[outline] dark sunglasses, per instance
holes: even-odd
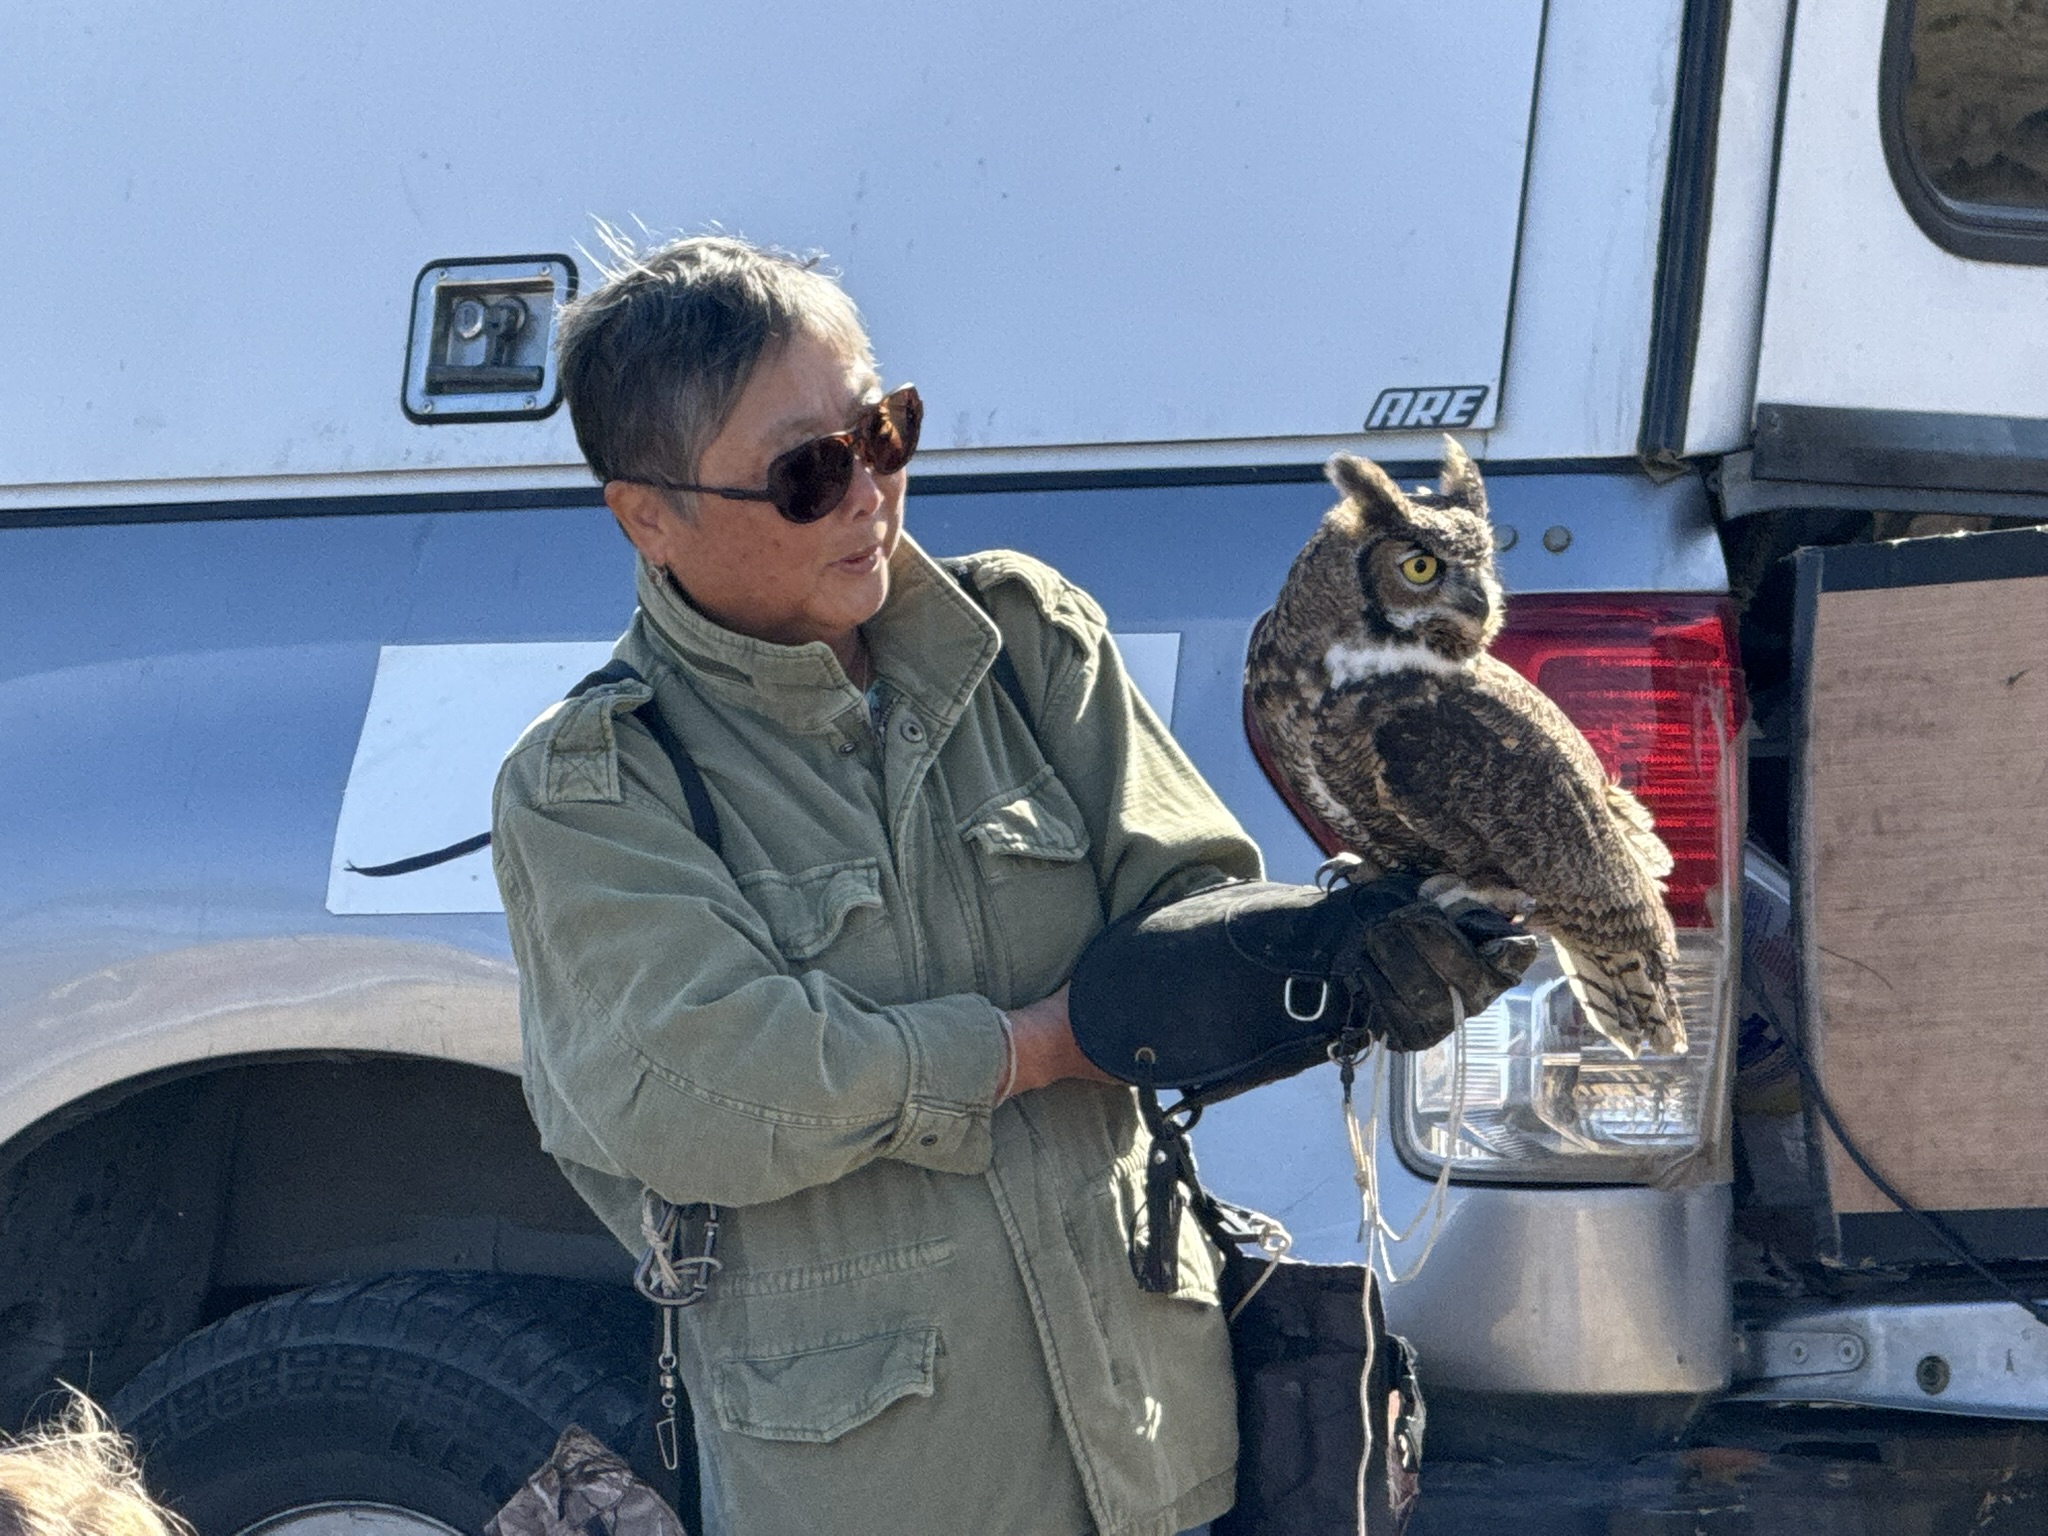
[[[777,456],[767,467],[765,488],[758,490],[700,485],[657,479],[639,481],[662,489],[713,495],[729,500],[762,501],[773,504],[783,517],[796,524],[810,524],[824,517],[842,502],[851,486],[856,458],[881,476],[902,471],[916,451],[924,410],[915,385],[905,385],[866,407],[852,427],[844,431],[813,438]]]

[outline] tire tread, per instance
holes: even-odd
[[[257,1302],[192,1335],[142,1371],[114,1397],[109,1408],[141,1448],[145,1466],[173,1506],[193,1516],[203,1536],[224,1536],[269,1512],[263,1502],[305,1496],[293,1483],[318,1484],[321,1467],[348,1466],[348,1477],[375,1482],[374,1466],[385,1465],[396,1483],[446,1489],[447,1510],[435,1515],[465,1529],[502,1501],[547,1453],[562,1428],[574,1422],[630,1454],[648,1407],[645,1306],[628,1290],[573,1281],[483,1273],[407,1273],[325,1284]],[[271,1478],[256,1464],[266,1458],[280,1469]]]

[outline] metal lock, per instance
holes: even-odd
[[[565,255],[526,256],[436,261],[423,268],[415,283],[403,394],[405,415],[418,424],[488,420],[538,419],[552,413],[561,401],[553,347],[559,310],[576,290],[576,268]]]

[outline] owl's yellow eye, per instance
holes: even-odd
[[[1401,560],[1399,569],[1404,578],[1415,586],[1427,585],[1436,579],[1440,570],[1440,563],[1436,557],[1421,551],[1413,551]]]

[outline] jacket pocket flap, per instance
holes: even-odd
[[[711,1391],[719,1426],[726,1431],[772,1440],[817,1443],[832,1442],[907,1396],[932,1396],[940,1333],[936,1326],[928,1325],[845,1340],[837,1340],[783,1353],[732,1358],[715,1366]]]
[[[1069,864],[1085,858],[1091,846],[1085,822],[1071,795],[1048,765],[1022,786],[984,801],[961,825],[961,836],[987,853],[1026,857]]]
[[[823,953],[836,940],[851,914],[863,908],[883,908],[879,864],[872,859],[820,867],[791,877],[773,869],[756,871],[737,877],[742,894],[767,922],[784,957],[792,961],[810,960]]]

